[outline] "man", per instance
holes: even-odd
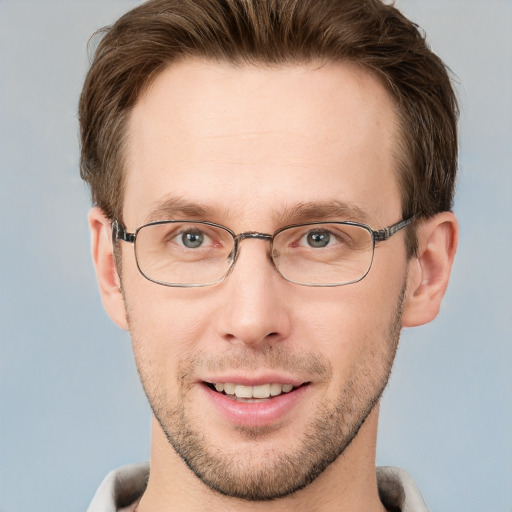
[[[397,468],[375,468],[375,449],[380,397],[389,377],[401,328],[424,324],[435,318],[447,285],[457,243],[458,227],[451,210],[457,157],[456,100],[444,65],[427,47],[417,29],[393,7],[376,0],[225,0],[156,0],[137,7],[108,29],[99,45],[80,100],[83,178],[90,184],[94,206],[90,214],[93,253],[103,305],[114,322],[130,332],[138,371],[153,412],[150,466],[129,466],[107,476],[88,510],[187,511],[247,510],[284,511],[423,511],[427,509],[411,477]]]

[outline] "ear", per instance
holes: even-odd
[[[402,327],[411,327],[425,324],[433,320],[439,312],[441,302],[447,287],[458,241],[458,223],[454,214],[450,212],[443,212],[422,222],[417,230],[418,244],[418,251],[416,256],[410,259],[409,266],[406,301],[403,312],[402,321]]]
[[[111,224],[101,209],[97,207],[93,207],[89,214],[89,224],[91,235],[92,256],[95,267],[101,297],[104,308],[110,317],[117,325],[123,329],[128,330],[128,324],[126,311],[121,288],[121,282],[117,270],[114,258],[111,234]]]

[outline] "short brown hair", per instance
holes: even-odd
[[[394,97],[401,125],[399,173],[403,218],[419,215],[426,217],[451,209],[457,165],[457,126],[458,108],[448,71],[442,61],[430,49],[418,27],[391,5],[375,0],[151,0],[126,13],[113,26],[105,28],[84,85],[79,104],[81,135],[81,177],[90,184],[93,203],[98,205],[110,219],[122,219],[123,196],[123,156],[127,122],[138,97],[163,68],[178,59],[193,57],[238,63],[290,64],[317,61],[356,63],[378,77]],[[409,255],[414,252],[414,241],[409,238]]]

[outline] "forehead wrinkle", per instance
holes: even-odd
[[[312,221],[325,220],[333,220],[362,222],[365,223],[369,221],[369,216],[367,212],[355,204],[334,200],[332,201],[310,202],[301,202],[291,206],[274,210],[274,216],[279,224],[285,225]]]

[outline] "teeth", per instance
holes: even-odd
[[[235,388],[235,395],[239,398],[252,398],[252,387],[250,386],[236,385]]]
[[[288,393],[293,389],[293,385],[287,384],[272,383],[255,386],[247,386],[231,383],[215,383],[214,386],[217,391],[226,393],[228,395],[233,395],[239,398],[249,399],[253,398],[260,399],[265,399],[271,397],[277,396],[283,393]]]
[[[270,387],[270,395],[272,396],[276,396],[282,393],[282,386],[279,384],[271,384]]]
[[[257,398],[268,398],[270,395],[270,389],[271,385],[270,384],[266,384],[264,385],[254,386],[252,389],[252,397]]]
[[[233,395],[235,394],[235,389],[236,385],[231,383],[225,383],[223,384],[224,388],[224,391],[226,394]]]

